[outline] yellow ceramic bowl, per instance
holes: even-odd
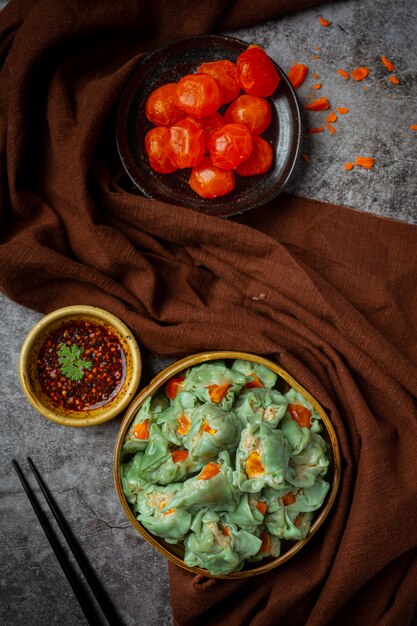
[[[169,560],[182,568],[194,573],[214,578],[238,579],[245,578],[264,573],[284,563],[298,552],[311,538],[318,530],[329,514],[335,500],[340,480],[341,470],[340,452],[337,437],[331,421],[321,406],[313,396],[303,388],[284,370],[272,361],[256,355],[240,352],[221,351],[201,353],[189,356],[172,364],[160,372],[136,397],[127,411],[120,427],[115,446],[114,455],[114,478],[116,490],[120,503],[128,519],[139,534],[159,552]],[[331,447],[331,465],[325,478],[331,485],[322,508],[317,511],[309,532],[305,538],[295,543],[288,543],[288,548],[278,557],[247,565],[240,572],[233,572],[226,575],[212,575],[207,570],[196,567],[189,567],[184,563],[183,558],[184,551],[182,546],[169,544],[162,539],[149,533],[140,523],[132,512],[123,492],[120,476],[121,450],[128,429],[137,412],[148,397],[154,395],[172,377],[195,365],[221,359],[219,360],[240,359],[264,365],[278,374],[277,388],[283,392],[292,387],[304,396],[306,400],[310,402],[321,416],[323,423],[323,431],[321,435],[327,440]]]
[[[93,306],[78,305],[63,308],[56,310],[42,318],[27,335],[22,345],[19,358],[19,376],[22,387],[29,401],[35,409],[48,419],[62,425],[80,427],[93,426],[108,421],[123,411],[132,400],[137,390],[141,374],[141,358],[139,349],[136,341],[128,327],[119,318],[104,310]],[[39,353],[48,335],[65,324],[72,321],[77,322],[89,321],[102,326],[116,337],[122,348],[125,358],[125,373],[122,385],[115,394],[108,402],[90,410],[72,410],[57,406],[42,389],[37,372],[37,364]]]

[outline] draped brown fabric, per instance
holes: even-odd
[[[229,625],[408,625],[417,599],[417,252],[417,228],[339,207],[285,195],[235,220],[221,220],[143,198],[131,190],[114,151],[114,113],[120,91],[142,53],[178,36],[237,28],[280,15],[284,11],[314,4],[308,1],[159,1],[13,0],[0,15],[0,288],[9,298],[45,313],[68,304],[94,304],[114,312],[133,329],[142,347],[162,355],[182,355],[206,349],[236,349],[272,356],[328,409],[340,440],[343,462],[341,489],[331,517],[305,548],[281,568],[247,581],[218,581],[200,578],[170,565],[172,604],[176,624]]]

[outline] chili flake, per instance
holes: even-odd
[[[37,363],[37,373],[43,391],[55,405],[69,410],[84,411],[96,409],[108,403],[120,390],[126,375],[126,357],[118,337],[104,326],[87,320],[69,321],[48,334],[39,352]]]

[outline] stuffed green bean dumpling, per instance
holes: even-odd
[[[225,519],[235,525],[252,533],[256,533],[264,520],[264,517],[267,507],[264,497],[260,494],[252,494],[244,493],[240,498],[235,509],[225,514]]]
[[[216,462],[211,461],[204,467],[198,475],[185,481],[181,490],[173,499],[171,506],[185,508],[195,511],[204,508],[220,511],[226,511],[233,510],[236,504],[237,494],[236,490],[233,486],[232,479],[233,470],[230,466],[230,458],[227,452],[222,452],[219,456]]]
[[[163,485],[182,480],[190,473],[198,471],[203,466],[190,459],[187,450],[179,448],[173,449],[171,445],[163,435],[158,425],[155,423],[150,426],[150,441],[143,454],[139,471],[139,475],[142,479],[150,483],[157,483]]]
[[[140,408],[135,417],[126,435],[122,448],[122,454],[131,454],[146,448],[149,442],[149,433],[151,424],[155,421],[162,411],[168,407],[169,403],[168,399],[163,394],[157,394],[147,399]]]
[[[248,560],[253,561],[259,561],[267,557],[273,557],[275,558],[279,556],[281,551],[281,543],[278,537],[274,536],[270,534],[264,530],[260,536],[261,542],[261,546],[257,554],[253,556]]]
[[[298,423],[301,427],[305,427],[312,430],[310,432],[318,433],[322,431],[321,418],[310,402],[309,402],[298,392],[295,389],[291,388],[288,392],[284,394],[288,404],[287,410],[292,419]]]
[[[239,396],[233,407],[234,412],[240,421],[243,428],[250,424],[261,424],[262,420],[274,429],[283,417],[287,408],[287,400],[281,393],[275,390],[260,388],[250,388],[242,391]]]
[[[194,414],[190,428],[185,438],[185,446],[188,450],[192,459],[203,463],[213,459],[223,450],[234,451],[239,440],[241,430],[241,426],[234,413],[225,411],[220,407],[211,403],[204,403]]]
[[[238,359],[233,362],[232,369],[240,372],[250,378],[244,387],[248,388],[260,388],[262,387],[272,389],[277,381],[277,374],[267,367],[261,364],[260,364]]]
[[[243,374],[229,368],[221,361],[206,363],[190,369],[186,375],[184,383],[185,389],[192,392],[203,402],[211,402],[217,404],[227,411],[230,410],[235,399],[235,394],[238,394],[243,386],[248,382],[248,378]]]
[[[171,402],[171,406],[160,413],[156,420],[165,438],[172,443],[178,446],[183,446],[185,438],[189,431],[194,413],[201,404],[201,403],[195,395],[189,392],[179,392]]]
[[[298,454],[293,454],[291,458],[285,474],[285,480],[291,484],[300,487],[311,487],[314,483],[318,476],[323,476],[327,471],[329,460],[326,455],[329,445],[319,434],[312,433],[310,443]]]
[[[192,515],[187,511],[173,508],[170,504],[175,496],[182,488],[182,483],[174,483],[164,487],[160,487],[153,485],[141,492],[137,498],[138,521],[144,525],[150,532],[163,538],[168,543],[177,543],[182,540],[191,527]]]
[[[248,425],[242,432],[236,456],[236,470],[234,474],[234,483],[242,491],[255,493],[267,486],[278,488],[284,484],[284,474],[288,464],[290,453],[287,443],[281,431],[273,429],[263,423],[259,425]]]
[[[243,566],[244,560],[258,553],[262,545],[261,539],[245,530],[239,530],[237,526],[226,521],[215,512],[202,510],[195,517],[191,526],[191,531],[184,541],[185,550],[184,561],[187,565],[205,568],[214,574],[227,574],[233,571],[239,571]]]

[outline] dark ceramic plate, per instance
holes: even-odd
[[[176,205],[180,205],[212,215],[222,217],[238,214],[267,202],[281,192],[291,176],[299,152],[302,136],[302,119],[300,107],[294,91],[284,72],[275,64],[281,80],[274,94],[268,99],[272,107],[272,120],[269,127],[262,136],[274,147],[274,161],[272,167],[267,173],[259,176],[245,177],[236,176],[236,186],[233,192],[215,199],[201,199],[189,186],[190,169],[178,170],[171,174],[160,174],[151,169],[144,147],[144,136],[153,125],[147,120],[145,113],[146,100],[154,89],[167,82],[177,82],[182,76],[194,72],[202,62],[226,59],[233,61],[248,47],[247,43],[233,38],[213,35],[205,35],[181,39],[170,43],[143,58],[128,81],[121,97],[117,121],[117,145],[122,162],[131,179],[147,197]]]

